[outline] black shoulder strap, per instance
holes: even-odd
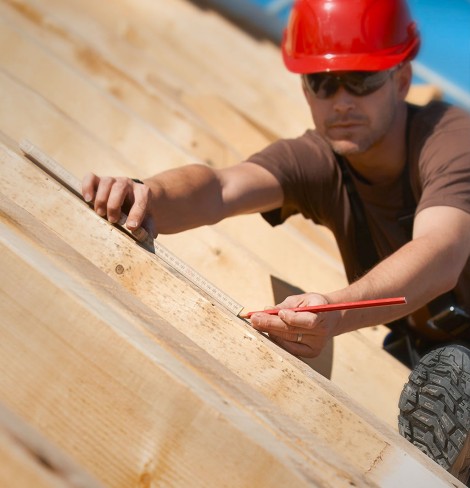
[[[353,183],[350,171],[345,160],[340,156],[336,154],[336,158],[340,167],[344,184],[346,188],[350,203],[355,229],[355,249],[361,270],[353,279],[357,279],[373,267],[379,262],[379,257],[375,246],[373,242],[369,227],[366,218],[362,202]]]

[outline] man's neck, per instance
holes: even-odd
[[[396,122],[384,138],[364,153],[349,155],[346,158],[352,168],[358,175],[371,184],[379,184],[390,183],[396,180],[401,174],[406,162],[406,130],[407,110],[405,105],[403,110],[398,113]]]

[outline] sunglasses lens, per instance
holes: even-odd
[[[344,83],[345,88],[352,94],[359,96],[365,96],[374,92],[383,86],[392,73],[388,69],[387,71],[369,72],[353,72],[345,76]]]
[[[365,96],[372,93],[382,87],[390,76],[392,71],[388,70],[387,71],[369,72],[348,72],[343,74],[323,73],[317,73],[305,75],[304,78],[308,89],[315,94],[316,98],[323,99],[332,97],[342,85],[351,94],[357,96]]]
[[[312,74],[306,75],[306,79],[307,87],[314,93],[316,97],[320,99],[324,99],[328,98],[336,93],[339,88],[341,84],[337,77],[330,74],[322,73],[316,73]]]

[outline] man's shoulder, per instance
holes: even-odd
[[[412,153],[416,155],[423,154],[424,149],[427,148],[432,152],[435,152],[429,148],[438,146],[447,148],[446,151],[454,151],[459,150],[468,153],[470,149],[470,138],[467,136],[470,131],[470,114],[463,109],[442,101],[432,101],[424,106],[410,106],[410,112],[411,116],[408,131],[408,138]],[[429,155],[429,150],[424,152]]]
[[[313,160],[312,158],[318,161],[329,161],[334,160],[335,157],[332,149],[323,137],[314,129],[308,129],[300,136],[296,138],[284,140],[296,154],[301,159]]]
[[[331,148],[318,132],[316,129],[312,128],[313,129],[306,129],[304,133],[296,137],[279,139],[277,142],[282,142],[280,143],[286,144],[292,147],[301,148],[315,148],[321,151],[331,152]]]

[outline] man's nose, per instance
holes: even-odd
[[[333,96],[333,106],[335,111],[343,113],[350,111],[355,107],[356,101],[354,95],[350,94],[343,86],[339,86],[338,90]]]

